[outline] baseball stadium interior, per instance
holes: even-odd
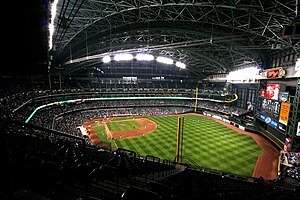
[[[12,44],[21,55],[12,52],[11,64],[2,67],[0,82],[0,100],[2,169],[0,199],[79,200],[107,200],[164,199],[171,200],[200,199],[253,200],[259,199],[270,200],[300,200],[300,2],[296,0],[279,1],[249,0],[224,0],[218,1],[186,0],[32,0],[12,4],[18,21],[8,27],[13,31],[21,34],[17,37],[13,36]]]

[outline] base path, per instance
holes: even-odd
[[[112,139],[113,137],[113,136],[107,125],[107,123],[104,123],[103,125],[105,129],[105,131],[108,137]]]
[[[101,140],[98,136],[96,132],[94,131],[93,127],[99,125],[97,124],[89,124],[93,121],[89,121],[90,122],[85,122],[83,125],[84,129],[85,127],[89,134],[89,137],[91,141],[93,144],[102,148],[109,149],[111,148],[110,145],[102,141]],[[94,121],[96,120],[92,120]]]
[[[148,119],[144,118],[137,118],[135,119],[131,119],[131,121],[133,121],[139,124],[140,126],[141,127],[130,130],[114,131],[107,130],[110,132],[112,138],[118,139],[121,138],[131,138],[136,137],[143,136],[152,132],[157,129],[157,124],[154,122]],[[124,122],[122,121],[117,121],[121,123]],[[129,121],[127,120],[129,119],[125,120],[124,121]],[[110,136],[108,132],[108,136]]]
[[[154,122],[146,118],[133,118],[121,117],[125,119],[116,121],[121,124],[124,122],[129,121],[133,121],[139,124],[140,126],[141,127],[137,128],[131,130],[113,131],[112,131],[108,128],[107,124],[109,124],[112,119],[113,118],[109,119],[108,118],[104,119],[95,119],[91,121],[87,122],[86,122],[82,125],[88,130],[91,135],[92,132],[92,135],[96,134],[94,130],[93,131],[93,127],[101,125],[103,125],[108,138],[120,139],[121,138],[131,138],[136,137],[143,136],[152,132],[157,129],[157,124]],[[92,123],[95,122],[96,120],[96,123]]]

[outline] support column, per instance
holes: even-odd
[[[291,138],[293,142],[292,145],[291,151],[292,149],[292,151],[300,147],[298,141],[296,141],[300,136],[296,133],[297,131],[298,123],[300,120],[300,85],[296,86],[296,92],[292,102],[291,103],[291,107],[289,115],[289,120],[287,128],[287,136]]]

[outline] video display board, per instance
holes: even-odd
[[[266,84],[266,88],[261,89],[260,91],[260,95],[257,102],[258,104],[257,106],[258,118],[266,123],[270,126],[279,130],[284,133],[286,132],[287,128],[290,105],[288,102],[289,98],[289,92],[285,91],[286,87],[285,84],[273,82],[274,83],[270,82]]]
[[[285,111],[289,110],[286,108],[281,112],[281,104],[283,103],[287,104],[289,103],[282,102],[276,101],[278,100],[269,99],[261,97],[258,97],[258,104],[257,108],[258,114],[259,119],[263,121],[270,126],[279,130],[282,132],[286,132],[287,116],[288,118],[287,112]],[[280,117],[280,111],[281,113],[282,114]]]
[[[263,98],[262,101],[261,109],[260,113],[264,114],[273,119],[278,121],[280,112],[280,108],[281,106],[280,102],[276,100]]]
[[[271,99],[278,100],[279,98],[280,86],[281,88],[280,84],[267,84],[266,86],[266,90],[265,97]]]

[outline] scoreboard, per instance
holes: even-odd
[[[269,69],[262,72],[258,75],[261,75],[263,79],[269,79],[272,81],[267,81],[265,88],[261,88],[260,95],[257,100],[256,113],[256,117],[265,123],[274,128],[281,131],[282,133],[286,132],[289,119],[288,117],[290,111],[289,94],[286,90],[286,85],[277,81],[273,81],[270,79],[274,79],[283,78],[286,74],[286,70],[281,67]]]
[[[287,114],[285,114],[286,118],[281,114],[283,113],[282,106],[289,103],[287,103],[278,101],[273,99],[269,99],[262,97],[258,97],[258,104],[257,108],[258,114],[258,118],[266,123],[270,126],[284,132],[286,131],[287,122],[288,118],[287,120],[289,109],[283,109],[286,110]]]
[[[273,119],[278,121],[279,120],[279,116],[280,112],[281,102],[277,101],[278,100],[264,98],[260,97],[257,98],[262,98],[258,101],[261,103],[259,111],[260,111],[260,113],[265,115]]]
[[[263,113],[276,120],[280,119],[279,118],[280,108],[280,102],[276,100],[268,99],[263,99],[262,106],[262,113]]]

